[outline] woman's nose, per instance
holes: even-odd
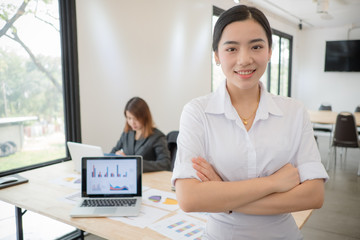
[[[246,66],[252,63],[253,61],[253,59],[250,51],[248,50],[242,49],[242,50],[238,52],[237,59],[237,64],[241,66]]]

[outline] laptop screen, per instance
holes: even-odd
[[[142,160],[141,156],[113,156],[109,157],[84,157],[82,160],[82,197],[109,197],[107,196],[116,197],[128,197],[141,196],[141,191]]]

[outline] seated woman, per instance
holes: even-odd
[[[125,107],[124,113],[126,120],[124,131],[116,145],[112,150],[111,153],[118,155],[141,155],[143,158],[143,172],[148,172],[170,170],[171,161],[169,149],[168,151],[166,136],[161,131],[154,127],[154,123],[151,114],[150,110],[146,102],[142,99],[138,97],[132,97],[127,103]]]

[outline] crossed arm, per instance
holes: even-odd
[[[208,162],[202,158],[196,158],[192,160],[193,166],[202,182],[196,179],[179,179],[175,182],[177,198],[182,209],[187,212],[220,212],[235,211],[247,214],[262,215],[270,215],[319,208],[322,206],[324,198],[324,181],[321,179],[310,180],[300,183],[298,170],[290,164],[287,164],[270,176],[240,181],[228,182],[224,182]]]

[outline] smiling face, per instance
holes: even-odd
[[[215,60],[220,63],[223,71],[227,79],[227,88],[237,88],[241,90],[247,90],[256,87],[260,78],[263,74],[271,57],[271,51],[265,31],[261,25],[252,19],[248,19],[246,20],[233,22],[226,26],[223,31],[219,42],[217,51],[215,53]]]

